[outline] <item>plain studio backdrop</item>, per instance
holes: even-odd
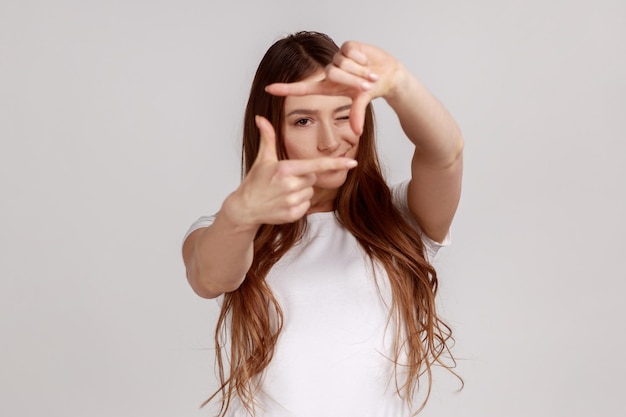
[[[197,407],[213,390],[213,331],[218,311],[215,301],[197,298],[186,282],[180,251],[184,231],[200,215],[213,213],[240,181],[240,136],[243,111],[254,71],[265,50],[277,39],[296,30],[323,30],[339,43],[353,39],[375,44],[395,55],[443,101],[461,126],[467,143],[463,197],[452,229],[453,243],[437,260],[441,281],[440,308],[455,331],[458,370],[467,384],[460,393],[453,377],[438,372],[435,391],[422,416],[545,417],[626,416],[626,309],[625,304],[626,214],[626,4],[621,0],[517,0],[309,1],[74,1],[0,0],[0,416],[110,416],[195,417],[212,415]],[[395,117],[382,100],[376,103],[380,151],[391,183],[408,177],[411,148]]]

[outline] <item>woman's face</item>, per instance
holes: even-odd
[[[352,130],[349,123],[351,101],[350,97],[336,96],[312,95],[308,96],[287,96],[284,101],[282,134],[287,155],[289,159],[310,159],[322,157],[343,157],[356,158],[359,138]],[[347,170],[323,172],[317,175],[316,187],[324,189],[337,189],[345,182]],[[324,72],[319,72],[304,80],[321,80],[324,76]]]

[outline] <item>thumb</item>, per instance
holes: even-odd
[[[257,115],[255,118],[255,122],[260,131],[260,140],[258,153],[255,161],[278,161],[278,156],[276,146],[276,136],[275,131],[271,123],[266,118]]]
[[[350,115],[349,119],[350,125],[354,133],[360,136],[363,131],[366,110],[370,100],[369,95],[362,93],[353,99]]]

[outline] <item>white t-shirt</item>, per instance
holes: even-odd
[[[254,417],[319,417],[323,416],[396,417],[411,416],[411,410],[397,394],[394,370],[392,345],[394,338],[393,325],[388,325],[390,292],[386,273],[383,267],[375,265],[375,275],[370,261],[352,234],[340,225],[332,211],[307,215],[308,226],[301,240],[276,263],[266,278],[283,310],[284,325],[278,341],[273,359],[264,372],[259,400],[265,409],[257,409]],[[406,199],[406,182],[393,189],[394,203],[409,217]],[[432,260],[438,249],[448,243],[448,238],[441,244],[423,236],[428,258]],[[238,401],[233,401],[228,416],[243,417],[248,415]],[[189,232],[210,224],[213,218],[205,216],[192,225]]]

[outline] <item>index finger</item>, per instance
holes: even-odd
[[[368,65],[368,59],[366,55],[360,49],[360,44],[356,42],[352,41],[348,41],[343,43],[340,49],[341,54],[351,59],[361,65],[364,66]]]
[[[265,87],[265,91],[270,94],[277,96],[291,96],[320,95],[343,95],[334,89],[328,82],[320,81],[314,81],[306,80],[290,83],[274,83]]]
[[[297,160],[288,160],[282,161],[286,168],[288,174],[299,176],[315,173],[320,173],[328,171],[343,170],[347,170],[357,166],[357,161],[353,159],[344,157],[321,157],[321,158]]]

